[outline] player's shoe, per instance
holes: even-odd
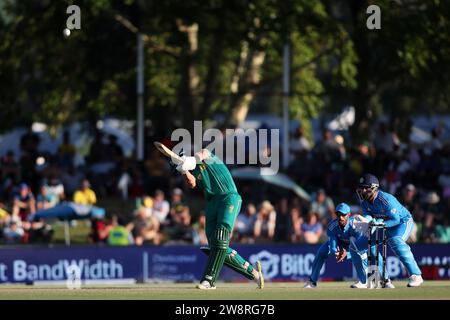
[[[382,283],[382,288],[385,289],[395,289],[395,287],[390,279],[387,280],[383,282]]]
[[[423,282],[423,279],[421,275],[412,275],[409,277],[409,281],[407,287],[416,287],[420,286]]]
[[[212,290],[216,289],[216,287],[210,284],[210,282],[206,280],[203,280],[201,283],[196,286],[196,288],[203,290]]]
[[[311,281],[307,281],[304,286],[304,288],[310,289],[318,287],[317,286],[317,284],[316,283]]]
[[[367,284],[365,283],[360,282],[362,281],[358,281],[354,283],[349,287],[356,289],[367,289]]]
[[[256,281],[259,289],[263,289],[264,287],[264,277],[262,271],[262,267],[260,261],[258,260],[255,267],[257,272],[258,272],[259,276],[260,277],[255,278]]]

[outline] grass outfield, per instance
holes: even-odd
[[[103,285],[96,285],[86,286],[78,290],[70,290],[60,286],[38,286],[10,285],[0,286],[0,299],[114,299],[171,299],[178,300],[237,299],[260,300],[279,299],[285,300],[290,299],[391,299],[443,299],[450,300],[450,281],[426,281],[420,288],[406,288],[406,282],[400,281],[395,281],[396,289],[375,289],[371,290],[363,289],[349,289],[350,282],[335,282],[319,283],[319,287],[315,289],[303,289],[303,283],[267,283],[264,290],[257,290],[252,283],[219,283],[217,290],[203,291],[194,288],[194,284],[154,284],[120,285],[109,286]]]

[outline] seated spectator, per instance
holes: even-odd
[[[153,211],[154,199],[151,197],[147,195],[143,195],[142,197],[136,199],[136,210],[134,211],[134,215],[135,217],[138,213],[138,211],[142,209],[144,211],[147,218],[153,215]]]
[[[437,225],[436,228],[436,234],[437,242],[442,243],[450,243],[450,230],[449,219],[450,218],[446,217],[442,224]]]
[[[293,207],[290,212],[290,217],[291,221],[290,226],[290,231],[289,233],[290,237],[290,241],[293,243],[297,243],[301,242],[302,238],[302,230],[303,218],[300,211],[298,207]]]
[[[274,236],[276,224],[276,213],[274,210],[274,208],[270,202],[266,200],[262,202],[259,209],[255,223],[254,228],[254,237],[255,241],[260,242],[272,241]]]
[[[22,243],[24,236],[25,232],[21,225],[21,221],[17,218],[16,220],[12,219],[3,230],[3,235],[6,244],[13,244]]]
[[[95,243],[106,243],[109,235],[110,229],[112,229],[112,226],[111,221],[104,219],[93,218],[92,220],[91,218],[91,230],[88,236],[90,242]]]
[[[82,183],[81,188],[75,192],[74,197],[74,202],[78,204],[85,205],[92,205],[96,204],[97,200],[95,192],[91,189],[90,188],[90,184],[88,180],[84,179]]]
[[[175,213],[174,220],[171,224],[170,227],[166,228],[165,232],[169,239],[168,243],[172,244],[179,243],[193,243],[194,239],[194,230],[191,224],[191,217],[189,209],[187,206],[182,206],[178,205]]]
[[[324,189],[319,189],[314,200],[311,203],[309,211],[317,213],[321,223],[327,225],[332,219],[336,218],[334,207],[334,204],[331,198],[327,196]]]
[[[12,215],[15,217],[19,217],[22,221],[27,221],[28,216],[35,213],[36,209],[36,205],[35,198],[33,194],[27,184],[21,183],[19,193],[14,196]]]
[[[161,224],[166,224],[169,222],[166,220],[170,210],[170,206],[168,201],[165,200],[165,196],[163,191],[158,189],[155,192],[153,207],[153,214],[158,220]]]
[[[303,239],[305,243],[312,244],[317,244],[319,241],[323,231],[323,226],[319,221],[317,213],[313,212],[310,212],[307,217],[307,218],[306,222],[301,225],[301,231],[303,235]]]
[[[7,224],[8,223],[10,219],[10,215],[6,210],[6,208],[4,204],[0,202],[0,228]]]
[[[256,221],[256,208],[253,203],[249,203],[241,214],[238,215],[236,220],[234,230],[233,229],[234,240],[244,243],[253,243],[254,241],[253,237],[255,221]]]
[[[31,243],[50,243],[52,239],[54,232],[53,228],[42,220],[38,220],[40,221],[34,221],[32,222],[28,231],[28,242]]]
[[[422,212],[422,216],[426,218],[427,215],[429,214],[433,215],[433,219],[435,224],[441,224],[443,221],[444,217],[440,201],[440,197],[439,196],[436,192],[432,191],[430,191],[424,196],[421,207]]]
[[[42,185],[40,189],[40,192],[37,197],[37,203],[36,201],[37,210],[44,210],[52,207],[56,205],[55,197],[54,197],[47,192],[47,186],[43,185]]]
[[[193,226],[194,231],[193,240],[193,244],[198,245],[208,245],[208,240],[206,234],[206,217],[204,213],[202,212],[198,218],[198,220]]]
[[[131,231],[135,241],[135,244],[139,246],[146,242],[157,245],[160,244],[161,236],[160,238],[159,229],[160,225],[158,219],[152,215],[148,215],[148,213],[145,207],[141,207],[137,212],[132,222],[127,225],[127,229]]]
[[[183,191],[179,188],[174,188],[171,194],[170,211],[170,213],[168,217],[171,221],[173,221],[175,213],[176,208],[183,207],[187,205],[183,202]]]
[[[179,188],[175,188],[174,190],[173,188],[171,199],[171,207],[174,207],[179,204],[184,205],[185,205],[183,202],[183,191]]]
[[[110,229],[107,241],[109,245],[114,246],[123,246],[130,245],[134,244],[134,240],[131,233],[124,225],[124,223],[122,219],[117,217],[118,216],[113,216],[112,221],[112,228]]]

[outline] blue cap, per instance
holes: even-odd
[[[28,185],[25,183],[21,183],[19,187],[21,191],[23,189],[28,189]]]
[[[345,203],[342,203],[338,204],[335,211],[342,214],[346,215],[350,213],[350,207]]]

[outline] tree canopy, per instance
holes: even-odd
[[[15,125],[43,121],[54,127],[78,120],[93,120],[109,114],[134,120],[136,100],[136,33],[142,33],[145,41],[145,116],[161,127],[182,126],[189,127],[193,120],[211,120],[214,114],[222,113],[230,126],[243,121],[250,110],[263,110],[281,113],[283,44],[289,43],[292,47],[290,113],[304,122],[324,111],[336,111],[346,104],[353,104],[357,111],[356,133],[367,133],[369,123],[383,112],[399,119],[407,118],[412,112],[440,112],[449,110],[450,26],[449,1],[439,0],[428,1],[382,0],[375,2],[381,9],[381,30],[368,30],[366,8],[374,1],[362,0],[282,0],[205,0],[164,1],[122,0],[83,0],[76,3],[81,9],[81,30],[74,30],[66,40],[62,33],[67,18],[66,9],[73,1],[30,1],[4,0],[0,6],[0,117],[4,119],[2,130]]]

